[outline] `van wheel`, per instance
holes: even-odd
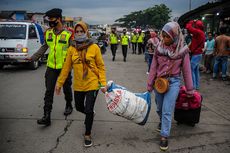
[[[4,65],[5,64],[0,63],[0,69],[3,69]]]
[[[38,67],[42,65],[43,61],[42,63],[42,58],[40,58],[38,62]]]
[[[40,59],[39,65],[40,64],[41,66],[42,63],[46,63],[46,59],[47,59],[46,55],[43,55]]]
[[[30,69],[34,70],[38,68],[39,66],[39,61],[33,61],[29,64],[30,68]]]

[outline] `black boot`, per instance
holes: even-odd
[[[50,116],[50,112],[45,112],[43,117],[41,119],[37,120],[37,124],[48,126],[51,124]]]
[[[71,114],[73,109],[74,108],[70,105],[65,107],[64,115],[67,116]]]

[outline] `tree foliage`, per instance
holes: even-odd
[[[139,26],[143,28],[150,27],[158,29],[160,29],[162,28],[164,24],[168,22],[170,18],[171,10],[164,4],[159,4],[161,5],[156,5],[150,8],[148,8],[144,10],[132,12],[130,14],[126,15],[122,18],[117,19],[115,22],[117,22],[121,23],[121,25],[128,28],[131,27],[135,27]]]

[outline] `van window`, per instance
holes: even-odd
[[[37,36],[35,28],[33,25],[30,25],[29,28],[29,39],[37,39]]]
[[[0,39],[26,39],[26,25],[22,24],[0,24]]]

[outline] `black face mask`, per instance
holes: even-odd
[[[56,20],[52,21],[49,21],[49,26],[52,28],[57,26],[58,25],[58,21]]]

